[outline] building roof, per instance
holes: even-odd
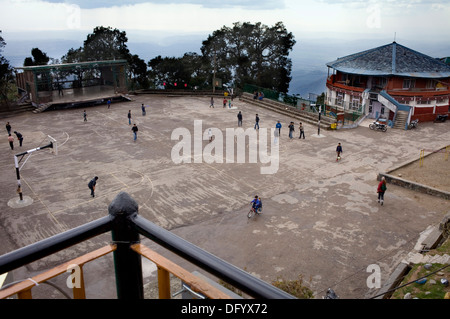
[[[122,65],[127,64],[127,60],[104,60],[102,61],[94,61],[80,62],[72,63],[56,64],[44,65],[30,66],[16,67],[15,69],[21,70],[40,71],[55,69],[67,69],[82,68],[105,67],[115,65]]]
[[[429,78],[443,78],[450,77],[450,65],[445,64],[440,60],[426,55],[408,48],[397,43],[393,43],[350,55],[328,63],[326,65],[341,72],[355,74],[377,76],[394,76]]]

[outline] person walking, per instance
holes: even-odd
[[[382,206],[384,202],[384,195],[387,188],[386,186],[386,182],[385,177],[382,177],[380,182],[378,185],[377,191],[378,195],[378,204],[379,202]]]
[[[295,130],[294,126],[294,122],[290,122],[289,129],[289,137],[292,141],[293,137],[293,133]]]
[[[215,98],[211,97],[210,102],[210,109],[211,107],[214,108],[214,99]]]
[[[242,121],[243,117],[241,112],[240,110],[237,116],[238,120],[238,127],[242,127]]]
[[[129,110],[127,117],[128,117],[129,125],[131,125],[131,110]]]
[[[107,108],[110,109],[111,103],[111,99],[108,99],[107,104]]]
[[[11,132],[11,126],[9,122],[7,122],[6,125],[7,134],[10,134]]]
[[[141,105],[142,115],[145,116],[146,114],[146,112],[144,104]]]
[[[255,125],[254,129],[258,128],[259,131],[259,123],[260,119],[257,113],[256,116],[255,121]]]
[[[17,138],[19,141],[19,146],[22,147],[23,140],[23,136],[20,132],[14,131],[15,135],[16,133]]]
[[[87,120],[87,114],[85,109],[83,113],[84,122],[88,121]]]
[[[338,145],[336,149],[337,156],[336,161],[336,162],[340,160],[341,158],[341,153],[343,153],[342,147],[340,142],[339,144],[338,142]]]
[[[303,139],[305,139],[304,128],[302,122],[300,122],[299,125],[299,129],[300,133],[299,138],[300,140],[303,135]]]
[[[15,149],[14,148],[14,138],[10,133],[8,136],[8,140],[11,150]]]
[[[134,141],[138,140],[137,139],[137,136],[138,128],[136,124],[134,124],[132,128],[133,136]]]
[[[95,197],[95,193],[94,193],[95,191],[96,183],[98,179],[98,177],[96,176],[88,183],[88,187],[91,191],[91,196],[94,197]]]

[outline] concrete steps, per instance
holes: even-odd
[[[317,125],[318,121],[318,114],[310,113],[306,111],[299,110],[289,105],[279,102],[267,99],[261,101],[254,99],[252,94],[244,92],[240,98],[244,102],[257,106],[276,112],[313,125]],[[321,121],[320,127],[323,129],[331,129],[331,124],[335,123],[335,119],[322,116]]]
[[[393,128],[396,129],[405,129],[405,127],[408,117],[408,112],[404,111],[397,111],[397,114],[395,122]]]
[[[39,105],[36,109],[35,107],[35,110],[32,112],[36,114],[39,113],[44,112],[49,106],[50,108],[50,104],[43,104]]]
[[[26,112],[31,112],[36,109],[35,108],[31,103],[24,103],[22,104],[6,106],[1,106],[0,109],[0,118],[6,118],[10,117]]]

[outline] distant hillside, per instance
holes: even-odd
[[[309,93],[320,94],[326,90],[326,79],[328,72],[326,64],[340,57],[390,43],[391,40],[383,38],[373,39],[358,39],[356,35],[348,37],[344,40],[327,34],[327,38],[321,36],[305,38],[296,38],[297,42],[290,55],[293,64],[292,69],[292,79],[289,90],[289,94],[298,94],[307,98]],[[2,35],[7,43],[3,51],[3,55],[13,67],[21,67],[25,58],[31,55],[31,49],[37,47],[47,54],[51,58],[59,59],[72,48],[80,48],[89,33],[80,30],[69,32],[41,32],[13,33],[3,32]],[[146,62],[160,55],[164,57],[181,57],[188,52],[195,52],[200,54],[200,49],[203,41],[208,38],[208,34],[194,34],[182,35],[174,33],[166,34],[143,31],[127,31],[128,40],[127,45],[132,54],[136,54]],[[399,43],[412,49],[434,57],[441,57],[450,56],[450,46],[444,41],[437,43],[429,43],[425,40],[401,41]]]
[[[326,91],[326,86],[327,72],[325,66],[324,70],[317,70],[307,71],[297,70],[292,72],[292,78],[289,89],[289,94],[300,94],[304,98],[308,98],[309,93],[313,93],[319,95]]]

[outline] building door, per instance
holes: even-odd
[[[381,103],[377,101],[371,100],[371,102],[369,108],[369,118],[376,119],[383,115],[384,111],[384,107]]]

